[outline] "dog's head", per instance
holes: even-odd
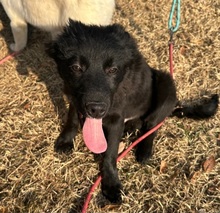
[[[99,118],[103,118],[107,113],[111,106],[113,97],[119,85],[128,74],[134,61],[137,61],[140,56],[134,40],[121,26],[116,24],[108,26],[88,26],[81,23],[70,20],[69,25],[65,28],[63,33],[59,36],[57,40],[53,42],[49,48],[49,53],[52,58],[54,58],[58,66],[58,70],[60,75],[64,81],[65,86],[68,88],[68,93],[80,112],[86,117]]]

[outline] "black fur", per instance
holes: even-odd
[[[200,103],[191,104],[187,104],[181,105],[183,104],[178,105],[172,113],[172,116],[176,116],[180,118],[185,117],[186,117],[194,119],[203,119],[208,118],[212,116],[217,112],[217,108],[219,101],[218,95],[216,94],[215,94],[210,97],[212,98],[207,98],[200,100],[197,101]]]
[[[65,90],[70,100],[69,115],[66,125],[55,143],[55,150],[60,151],[70,150],[73,146],[73,139],[76,135],[79,124],[78,113],[82,114],[84,117],[88,116],[96,118],[103,118],[103,127],[108,144],[108,148],[104,155],[101,171],[102,175],[102,193],[112,202],[118,203],[121,202],[121,191],[122,187],[118,175],[116,164],[116,159],[118,155],[118,146],[126,124],[139,124],[141,134],[146,132],[171,114],[177,102],[174,81],[168,73],[156,70],[148,66],[138,49],[135,40],[121,26],[116,24],[104,27],[94,26],[89,26],[70,20],[69,26],[65,28],[63,34],[50,46],[49,51],[50,56],[54,58],[57,64],[59,73],[65,84]],[[145,163],[152,153],[153,140],[156,134],[156,132],[145,139],[137,146],[136,153],[136,158],[138,162]],[[217,108],[216,104],[213,104],[212,111]],[[125,119],[132,119],[125,124]],[[182,107],[179,111],[184,111]],[[192,113],[197,110],[191,110]],[[187,114],[185,111],[183,115]]]

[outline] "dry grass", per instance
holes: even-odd
[[[49,35],[33,28],[29,38],[29,44],[25,51],[14,59],[0,65],[0,189],[0,213],[67,213],[80,212],[85,198],[99,171],[98,165],[93,156],[84,145],[80,133],[76,140],[74,153],[68,156],[55,154],[53,150],[53,143],[58,135],[66,113],[66,104],[62,95],[62,83],[56,71],[54,64],[46,55],[44,49],[44,43],[49,41]],[[132,152],[118,164],[120,178],[124,186],[123,204],[118,207],[107,206],[103,207],[106,203],[100,192],[100,187],[96,190],[89,206],[88,212],[92,213],[105,212],[114,212],[187,213],[220,213],[220,112],[215,117],[205,121],[180,120],[173,118],[168,118],[160,130],[157,137],[154,155],[146,166],[142,166],[136,163]],[[188,99],[220,92],[220,28],[220,4],[217,0],[204,1],[206,0],[196,1],[184,0],[182,4],[181,25],[179,30],[175,35],[175,49],[174,53],[175,67],[175,77],[179,99]],[[152,67],[168,70],[168,44],[169,36],[167,28],[167,22],[171,1],[158,0],[154,1],[134,0],[118,0],[114,18],[114,22],[121,23],[137,40],[141,50]],[[13,40],[9,25],[9,21],[0,5],[0,59],[8,54],[8,46]],[[202,171],[202,164],[209,156],[214,156],[216,164],[209,172]],[[160,165],[162,161],[167,165],[160,173]]]

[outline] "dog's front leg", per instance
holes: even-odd
[[[69,108],[68,116],[67,121],[64,127],[64,128],[57,139],[54,145],[55,151],[60,152],[69,152],[73,147],[73,139],[76,135],[78,130],[79,123],[77,111],[76,110],[72,103],[70,103]]]
[[[124,122],[122,118],[118,116],[115,117],[110,119],[112,120],[107,122],[109,123],[104,128],[106,134],[108,145],[107,150],[104,155],[102,167],[102,186],[101,186],[103,194],[110,202],[115,203],[121,203],[121,191],[122,187],[119,179],[118,174],[116,163],[118,155],[118,151],[119,143],[123,133],[124,129]]]

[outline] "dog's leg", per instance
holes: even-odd
[[[171,114],[176,103],[176,91],[174,83],[172,79],[169,74],[162,72],[153,70],[154,75],[153,86],[152,108],[151,111],[144,120],[144,123],[140,131],[142,135],[164,120],[165,118]],[[152,155],[153,141],[156,135],[156,131],[149,136],[141,142],[138,145],[136,151],[136,158],[138,162],[142,163],[146,163],[147,159]]]
[[[105,131],[108,143],[108,147],[106,152],[105,152],[101,171],[102,173],[102,184],[101,186],[103,194],[107,199],[113,203],[121,203],[121,191],[122,187],[118,176],[118,173],[116,165],[116,159],[117,161],[119,143],[123,133],[124,127],[124,123],[123,119],[118,117],[115,117],[111,119],[111,124],[107,125],[105,129]]]
[[[137,162],[142,163],[140,164],[145,164],[150,157],[151,157],[153,150],[153,141],[156,136],[157,132],[156,130],[155,132],[154,132],[138,144],[137,147],[135,154]],[[156,125],[145,123],[142,127],[140,131],[141,135],[142,135],[147,132],[155,126],[157,125],[155,124]]]
[[[70,103],[68,116],[66,124],[64,128],[57,139],[54,146],[56,152],[69,152],[73,147],[73,139],[76,135],[78,130],[79,123],[78,116],[77,112],[74,106]]]
[[[10,1],[2,1],[0,0],[7,14],[11,21],[10,24],[14,39],[14,43],[10,45],[10,49],[13,51],[19,51],[23,49],[26,45],[27,41],[27,24],[23,17],[23,15],[22,6],[20,1],[14,1],[16,2]]]
[[[27,24],[26,22],[21,20],[15,21],[14,20],[10,23],[15,43],[11,44],[10,46],[11,50],[15,51],[19,51],[25,48],[25,47],[27,43]]]

